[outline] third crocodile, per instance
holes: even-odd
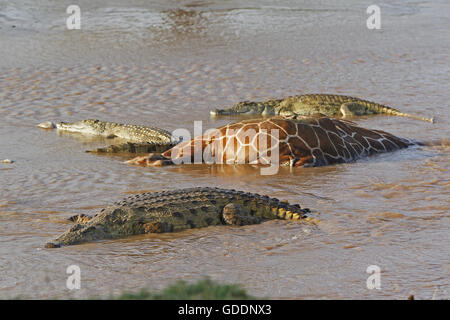
[[[343,117],[379,114],[384,114],[407,117],[430,122],[434,122],[433,118],[426,118],[405,113],[390,107],[373,102],[349,96],[330,94],[307,94],[291,96],[283,99],[271,99],[260,102],[246,101],[240,102],[227,109],[217,109],[210,112],[212,116],[229,115],[262,115],[266,116],[277,115],[285,116],[300,115],[309,115],[319,113],[332,117]]]
[[[150,233],[176,232],[192,228],[197,228],[215,225],[243,225],[256,224],[268,219],[303,220],[314,222],[315,219],[306,217],[309,209],[303,209],[298,205],[292,205],[274,198],[253,193],[226,189],[199,187],[200,188],[181,189],[170,191],[139,194],[131,196],[104,209],[92,218],[82,215],[72,217],[71,220],[77,223],[53,242],[45,244],[47,248],[52,248],[98,240],[121,238],[127,236]]]
[[[173,139],[171,133],[165,130],[159,128],[147,126],[124,124],[113,122],[107,122],[93,119],[89,119],[70,123],[66,122],[55,123],[51,122],[43,122],[37,126],[44,129],[56,129],[60,131],[102,136],[108,138],[121,138],[128,142],[94,150],[87,152],[110,153],[128,152],[133,153],[162,152],[171,148],[178,142]]]

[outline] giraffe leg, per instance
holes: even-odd
[[[150,153],[149,155],[136,157],[132,159],[125,162],[125,163],[130,164],[138,165],[151,166],[163,166],[170,165],[174,164],[171,159],[161,155],[162,154],[156,153]]]
[[[292,164],[291,166],[297,167],[306,166],[313,166],[314,164],[314,159],[311,155],[309,156],[303,157],[299,159],[293,159],[295,160],[291,162]]]

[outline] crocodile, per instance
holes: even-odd
[[[173,138],[170,132],[159,128],[147,126],[124,124],[113,122],[106,122],[94,119],[89,119],[70,123],[66,122],[54,123],[49,121],[41,123],[37,126],[43,129],[56,129],[62,131],[92,135],[102,136],[108,138],[120,138],[128,141],[124,143],[87,151],[85,152],[104,153],[119,153],[124,152],[133,153],[164,152],[180,142]]]
[[[45,248],[53,248],[99,240],[123,238],[127,236],[152,233],[176,232],[193,228],[198,228],[216,225],[244,225],[257,224],[270,219],[299,220],[303,219],[315,223],[316,219],[306,216],[310,209],[302,208],[297,204],[292,205],[284,201],[258,194],[227,189],[204,187],[178,189],[173,191],[153,192],[133,195],[103,209],[97,214],[90,218],[85,215],[78,215],[70,219],[77,223],[53,241],[46,244]]]
[[[289,118],[278,116],[262,119],[252,119],[228,124],[190,140],[181,143],[163,153],[153,153],[143,156],[138,156],[125,163],[146,166],[159,166],[186,163],[199,163],[240,164],[273,164],[277,163],[281,166],[302,166],[306,167],[317,166],[322,166],[353,161],[373,154],[393,151],[422,143],[395,136],[383,131],[363,128],[348,120],[330,118],[322,114],[317,114],[310,116],[296,116]]]
[[[291,116],[295,114],[302,115],[310,115],[316,113],[321,113],[331,117],[351,117],[365,115],[384,114],[407,117],[434,123],[434,119],[408,114],[384,105],[350,96],[331,94],[305,94],[292,96],[282,99],[269,99],[261,102],[247,101],[240,102],[227,109],[218,109],[210,111],[211,116],[232,115],[258,115],[269,116],[274,115]]]

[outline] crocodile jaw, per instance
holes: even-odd
[[[275,115],[275,111],[271,108],[266,106],[263,110],[259,109],[252,108],[236,110],[232,108],[226,109],[219,109],[211,110],[210,113],[211,116],[215,116],[236,115],[265,115],[263,116]]]
[[[238,114],[240,113],[231,110],[221,109],[214,109],[216,110],[211,110],[210,113],[211,116],[215,116],[232,115]]]
[[[80,122],[69,123],[63,122],[57,123],[56,125],[56,129],[70,132],[75,132],[89,134],[99,134],[99,131],[84,123],[80,121]]]

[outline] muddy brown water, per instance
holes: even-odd
[[[405,299],[410,293],[421,299],[450,298],[450,158],[449,139],[450,45],[450,5],[445,1],[391,1],[381,4],[382,30],[368,30],[365,25],[370,1],[230,1],[79,1],[82,13],[82,30],[65,31],[65,10],[71,1],[26,1],[0,1],[0,159],[13,159],[15,163],[0,165],[0,297],[62,298],[102,296],[140,288],[159,289],[179,279],[191,281],[206,276],[224,283],[241,283],[252,295],[277,298],[373,298]],[[313,92],[339,93],[358,96],[395,107],[403,111],[437,118],[434,124],[403,118],[382,116],[357,119],[358,124],[418,140],[437,142],[434,147],[416,147],[341,165],[318,168],[281,168],[277,175],[261,176],[257,168],[241,166],[218,166],[196,165],[179,167],[145,168],[124,165],[121,157],[88,155],[84,150],[105,145],[107,140],[40,130],[35,125],[46,120],[71,121],[89,118],[156,126],[170,130],[185,128],[192,131],[194,121],[203,120],[204,129],[218,127],[230,119],[209,119],[209,110],[249,99],[261,99]],[[238,189],[278,197],[311,209],[320,222],[318,226],[279,221],[244,227],[213,227],[172,234],[140,236],[55,249],[43,249],[43,245],[71,226],[65,219],[76,213],[91,214],[131,193],[165,190],[196,186],[213,186]],[[81,290],[66,289],[66,267],[75,264],[81,267]],[[368,265],[381,267],[381,289],[369,290],[366,286]]]

